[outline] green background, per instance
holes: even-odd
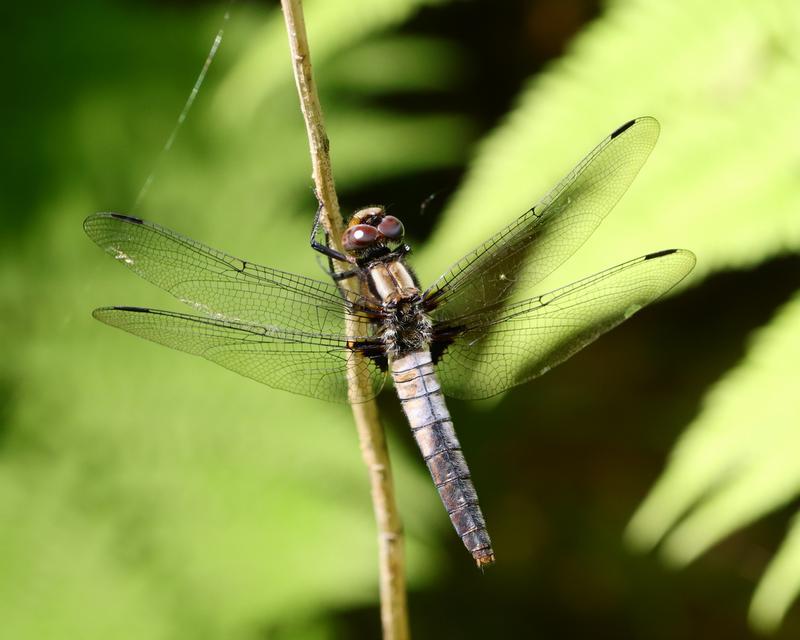
[[[380,201],[404,219],[421,280],[428,283],[462,254],[527,208],[613,128],[636,115],[652,114],[662,122],[661,142],[629,192],[580,253],[547,281],[555,286],[646,252],[679,245],[697,253],[699,266],[681,288],[544,377],[489,403],[449,403],[494,540],[499,564],[481,576],[454,535],[391,392],[381,397],[407,539],[412,634],[416,637],[741,638],[772,629],[780,639],[800,635],[800,614],[791,605],[800,587],[800,524],[795,516],[800,479],[800,296],[800,7],[790,0],[740,1],[490,2],[328,0],[308,3],[306,16],[343,211]],[[92,320],[90,309],[110,303],[179,309],[170,297],[117,267],[82,234],[81,221],[93,211],[114,210],[151,219],[222,250],[281,269],[323,277],[306,240],[315,208],[305,134],[296,100],[282,21],[274,3],[88,2],[6,8],[0,187],[0,615],[3,638],[371,638],[379,635],[375,533],[367,482],[349,409],[270,390],[206,363],[111,330]],[[196,102],[169,153],[161,152],[219,28],[225,37]]]

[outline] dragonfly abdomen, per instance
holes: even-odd
[[[401,356],[391,361],[391,373],[404,411],[409,421],[413,434],[428,467],[442,501],[459,536],[480,567],[494,563],[494,554],[474,486],[437,379],[429,351],[418,351]]]

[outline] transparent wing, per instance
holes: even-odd
[[[205,358],[235,372],[274,388],[329,401],[348,402],[347,374],[364,375],[369,381],[369,388],[352,398],[352,402],[362,402],[377,395],[383,386],[385,374],[379,365],[380,343],[369,338],[346,340],[340,336],[315,335],[275,330],[262,326],[144,308],[128,307],[109,307],[95,310],[93,314],[100,321],[156,343]],[[377,359],[369,358],[371,352]]]
[[[532,286],[550,274],[579,248],[589,237],[627,189],[648,157],[658,138],[659,124],[653,117],[643,117],[629,122],[619,128],[597,146],[533,208],[457,262],[424,293],[434,319],[447,320],[506,299],[517,290]]]
[[[89,237],[106,252],[140,276],[167,291],[186,304],[212,317],[293,331],[316,332],[328,335],[344,334],[346,318],[360,315],[358,309],[370,303],[354,293],[346,300],[335,285],[266,267],[226,254],[153,223],[115,213],[99,213],[86,218],[84,228]]]
[[[498,304],[448,322],[435,325],[432,351],[441,353],[437,370],[444,392],[454,397],[469,399],[486,398],[545,373],[665,293],[690,272],[695,263],[694,254],[683,250],[668,250],[640,257],[537,297],[506,306]]]

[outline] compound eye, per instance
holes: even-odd
[[[386,238],[390,240],[397,241],[401,239],[404,235],[404,228],[402,222],[397,218],[388,214],[380,222],[377,227],[378,231]]]
[[[343,235],[342,240],[345,250],[350,251],[354,251],[367,248],[376,242],[379,238],[379,234],[378,229],[370,225],[364,224],[359,224],[351,227],[346,230]]]

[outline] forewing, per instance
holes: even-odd
[[[514,292],[535,285],[556,269],[585,242],[628,188],[655,145],[659,131],[658,121],[650,117],[642,117],[625,124],[610,135],[592,151],[537,204],[515,221],[458,261],[424,293],[434,319],[447,320],[506,299]]]
[[[548,293],[504,307],[499,305],[435,326],[433,349],[447,345],[436,368],[445,393],[457,398],[476,399],[490,397],[545,373],[668,291],[690,272],[696,261],[691,251],[669,250],[640,257]]]
[[[90,238],[109,254],[143,278],[167,291],[186,304],[214,318],[261,325],[268,328],[335,335],[344,333],[346,319],[359,315],[358,310],[367,302],[356,294],[349,294],[346,300],[335,285],[258,265],[224,253],[156,224],[116,213],[98,213],[87,218],[83,226]]]
[[[299,332],[279,331],[262,326],[157,310],[131,307],[109,307],[95,310],[93,316],[103,322],[154,342],[207,359],[235,372],[274,388],[329,401],[362,402],[377,395],[384,383],[385,375],[377,361],[363,355],[362,350],[370,351],[376,356],[381,353],[379,343],[369,338],[346,340],[339,336],[312,335]],[[358,395],[348,397],[348,375],[360,375],[369,380],[369,387]]]

